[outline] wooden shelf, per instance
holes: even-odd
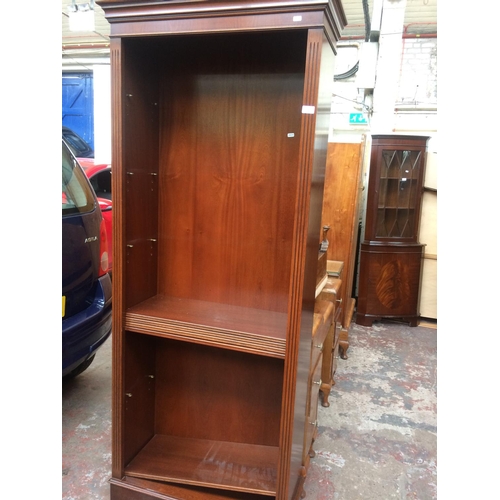
[[[177,437],[164,435],[155,435],[124,470],[127,476],[201,486],[233,491],[246,492],[272,496],[276,495],[276,481],[279,451],[278,447]]]
[[[285,357],[286,343],[287,313],[283,313],[190,299],[162,296],[155,296],[127,310],[125,318],[125,328],[130,331],[207,345],[283,359]]]

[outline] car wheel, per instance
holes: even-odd
[[[63,377],[63,380],[68,380],[73,378],[82,373],[91,365],[95,358],[95,354],[89,358],[85,361],[79,365],[73,370],[69,373]]]

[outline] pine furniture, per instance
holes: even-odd
[[[340,313],[339,346],[340,357],[346,360],[349,343],[348,333],[355,309],[356,301],[353,293],[359,234],[360,210],[360,205],[362,186],[362,167],[365,145],[364,135],[360,142],[350,143],[331,142],[328,144],[322,219],[324,225],[328,225],[330,229],[328,233],[330,244],[327,251],[327,258],[332,267],[335,262],[341,262],[343,266],[341,270],[343,283],[339,298],[342,308]],[[329,270],[331,277],[335,275],[333,267]]]
[[[339,357],[341,320],[343,310],[341,294],[342,282],[341,278],[329,276],[318,298],[319,300],[330,302],[332,309],[331,318],[327,334],[322,341],[321,376],[320,390],[322,406],[327,407],[331,406],[328,400],[332,388],[335,383],[334,376],[337,369],[337,365]],[[314,346],[319,348],[320,344],[314,341]]]

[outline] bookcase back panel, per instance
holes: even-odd
[[[225,441],[272,446],[278,446],[283,369],[283,361],[264,357],[176,341],[158,339],[156,346],[156,433],[181,437]]]
[[[287,306],[297,182],[305,49],[305,35],[300,32],[262,35],[242,34],[211,37],[179,37],[169,41],[162,52],[161,66],[163,71],[161,80],[159,199],[159,265],[158,280],[160,294],[285,312]],[[298,46],[296,51],[290,50],[289,44]]]

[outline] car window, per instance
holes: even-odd
[[[84,213],[92,211],[95,206],[94,195],[83,171],[78,165],[76,161],[69,151],[67,146],[63,142],[62,147],[62,212],[63,216],[78,213]]]
[[[93,175],[90,180],[92,186],[98,198],[103,198],[111,200],[111,173],[110,169],[106,169]]]
[[[89,145],[78,136],[70,131],[66,131],[63,135],[65,140],[75,156],[80,156],[84,154],[88,154],[90,150]]]

